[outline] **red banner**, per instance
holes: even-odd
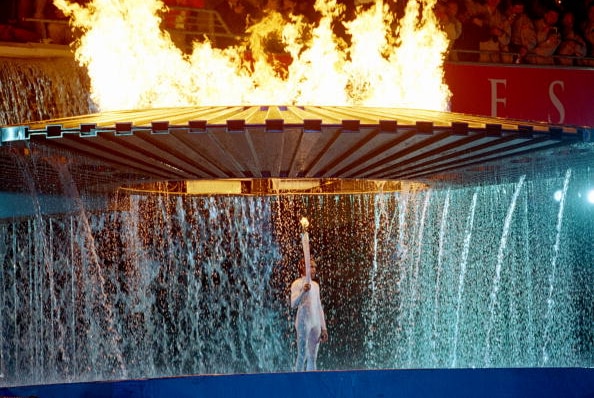
[[[594,68],[584,68],[541,67],[522,65],[505,65],[463,64],[447,63],[445,67],[445,79],[453,94],[451,102],[451,111],[478,115],[518,119],[568,125],[585,126],[594,126]]]

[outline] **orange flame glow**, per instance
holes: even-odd
[[[443,81],[443,59],[448,46],[447,37],[440,29],[432,11],[435,0],[410,0],[396,30],[391,29],[395,18],[381,0],[364,10],[359,7],[356,19],[343,23],[352,38],[349,46],[335,35],[331,27],[342,19],[343,7],[334,0],[316,0],[315,8],[323,17],[314,25],[307,25],[300,17],[293,17],[288,21],[276,12],[269,13],[257,24],[249,28],[250,37],[247,44],[223,49],[214,48],[209,41],[194,42],[192,54],[185,54],[174,45],[168,33],[161,30],[159,12],[165,8],[161,0],[94,0],[84,7],[66,0],[54,0],[54,4],[70,17],[72,26],[82,31],[83,35],[75,44],[75,54],[79,62],[87,68],[91,79],[92,99],[102,111],[110,110],[178,106],[257,105],[336,105],[379,106],[439,110],[449,110],[450,91]],[[289,65],[278,65],[279,61],[265,51],[263,41],[271,32],[280,36],[291,61]]]

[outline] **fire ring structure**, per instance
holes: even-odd
[[[0,182],[6,191],[23,191],[27,185],[18,169],[28,162],[34,162],[36,183],[49,193],[59,184],[50,163],[58,161],[68,164],[77,185],[81,191],[109,191],[121,186],[140,186],[161,181],[226,180],[243,181],[243,193],[263,194],[271,190],[270,185],[245,183],[261,179],[311,179],[326,182],[314,184],[319,191],[333,179],[352,180],[413,181],[431,185],[444,184],[453,185],[497,182],[560,165],[585,163],[593,154],[592,146],[583,143],[590,141],[590,129],[432,111],[383,108],[297,106],[221,106],[217,107],[188,107],[109,112],[2,127],[0,146]],[[18,163],[13,157],[22,154]]]

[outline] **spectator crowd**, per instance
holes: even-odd
[[[561,65],[594,66],[594,0],[439,0],[432,10],[450,42],[448,57],[450,61]],[[214,14],[222,21],[225,31],[217,33],[211,38],[216,46],[224,47],[238,43],[245,38],[246,30],[268,12],[273,11],[279,12],[286,18],[297,15],[313,24],[321,17],[314,9],[314,1],[282,0],[163,0],[168,10],[164,16],[164,26],[175,35],[188,30],[187,15],[192,10]],[[66,18],[53,4],[52,0],[2,0],[0,7],[0,41],[70,44],[72,37]],[[344,5],[343,21],[355,18],[358,7],[369,7],[373,0],[337,0]],[[397,17],[404,14],[405,0],[383,0]],[[348,37],[342,24],[337,23],[333,26],[337,34],[348,41]],[[270,40],[270,52],[283,52],[282,44]],[[185,44],[197,37],[185,34]],[[90,0],[77,0],[82,4]]]
[[[434,13],[450,42],[448,60],[466,62],[485,62],[530,64],[594,66],[594,0],[439,0],[434,8]],[[313,7],[313,1],[280,0],[224,0],[214,7],[240,38],[246,27],[268,10],[278,11],[285,15],[297,14],[314,23],[319,17]],[[354,19],[357,7],[368,7],[374,0],[339,0],[346,8],[344,20]],[[404,1],[384,0],[396,16],[403,16]],[[338,23],[335,27],[338,35],[345,35]]]
[[[440,0],[435,9],[435,13],[451,43],[450,59],[461,61],[573,65],[594,66],[594,1],[568,4],[538,0],[483,0]]]

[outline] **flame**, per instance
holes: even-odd
[[[66,0],[54,0],[54,4],[69,17],[73,28],[83,33],[74,45],[76,59],[87,69],[91,79],[91,98],[102,111],[112,110],[178,106],[258,105],[337,105],[378,106],[441,110],[448,110],[451,93],[443,80],[443,63],[448,44],[446,36],[440,29],[432,10],[436,0],[409,0],[403,16],[398,19],[398,28],[391,30],[395,18],[381,0],[364,10],[358,7],[356,19],[344,23],[345,29],[352,38],[349,45],[335,35],[332,26],[342,20],[345,7],[332,0],[316,0],[315,8],[323,17],[313,26],[295,15],[288,18],[271,11],[260,21],[248,29],[249,39],[247,44],[221,50],[213,47],[208,40],[194,42],[192,54],[185,54],[174,45],[168,33],[161,30],[161,14],[165,9],[161,0],[92,0],[86,7]],[[282,42],[289,62],[285,62],[267,52],[263,44],[270,35],[277,35]]]
[[[303,217],[300,219],[300,223],[301,225],[304,230],[308,228],[309,224],[309,222],[307,218],[305,217]]]

